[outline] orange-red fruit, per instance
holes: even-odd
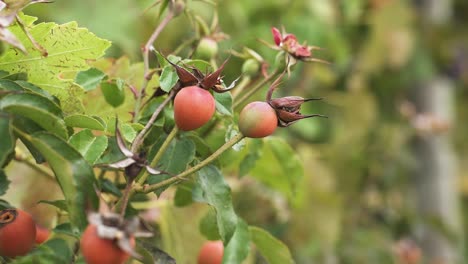
[[[239,119],[239,129],[242,134],[247,137],[254,138],[260,138],[265,137],[270,135],[274,132],[277,127],[278,119],[275,111],[269,104],[265,102],[256,101],[248,104],[244,107],[240,114]]]
[[[176,125],[180,130],[187,131],[196,129],[207,123],[213,115],[215,111],[215,101],[212,95],[206,90],[196,86],[189,86],[181,89],[177,94],[174,101],[174,116]]]
[[[198,258],[198,264],[221,264],[222,262],[223,255],[224,251],[224,249],[222,241],[208,241],[203,245],[200,251]]]
[[[35,243],[36,235],[36,225],[31,216],[27,213],[18,209],[5,209],[0,212],[0,255],[12,258],[15,257],[25,255],[31,251]]]
[[[36,244],[41,244],[47,240],[50,236],[50,230],[48,230],[48,229],[38,225],[36,225],[36,238],[35,240]]]
[[[102,238],[99,237],[97,233],[97,226],[90,224],[85,230],[82,236],[80,245],[82,253],[84,257],[87,264],[123,264],[130,256],[130,255],[118,247],[117,243],[113,240]]]

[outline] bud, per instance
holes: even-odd
[[[245,61],[242,66],[242,73],[250,77],[253,77],[258,74],[260,67],[259,62],[256,60],[251,58],[246,60]]]
[[[217,41],[213,39],[208,37],[203,37],[200,41],[195,54],[198,58],[206,60],[209,60],[215,57],[218,53],[218,46]]]

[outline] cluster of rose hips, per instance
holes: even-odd
[[[122,216],[117,214],[109,213],[89,213],[88,218],[89,224],[83,232],[80,242],[81,252],[87,264],[123,264],[132,256],[138,259],[139,255],[135,251],[135,238],[141,236],[148,236],[152,234],[139,231],[139,222],[136,218],[125,221]],[[176,70],[179,80],[173,89],[175,93],[174,104],[174,118],[177,128],[183,131],[194,130],[201,127],[210,121],[216,110],[215,100],[210,91],[221,93],[231,90],[234,86],[224,87],[220,76],[227,60],[214,72],[206,75],[196,68],[191,68],[191,72],[169,61]],[[238,124],[241,134],[246,137],[255,138],[261,138],[271,135],[278,127],[286,127],[301,119],[324,115],[304,115],[300,113],[300,107],[305,102],[318,99],[307,99],[296,96],[290,96],[279,98],[271,98],[274,91],[284,74],[281,74],[268,90],[265,101],[257,101],[247,104],[240,113]],[[0,212],[0,256],[12,258],[28,254],[36,244],[40,244],[49,238],[50,232],[37,226],[29,214],[19,209],[6,209]],[[294,35],[290,34],[281,35],[277,29],[272,29],[276,46],[292,59],[299,60],[319,61],[311,57],[311,50],[316,48],[298,44]],[[126,175],[136,175],[142,167],[146,167],[149,172],[155,174],[163,173],[148,166],[145,161],[127,149],[116,125],[116,135],[119,147],[128,158],[112,165],[116,168],[126,167]],[[222,241],[207,241],[200,250],[198,258],[198,264],[222,264],[224,249]],[[291,61],[287,58],[289,71]],[[131,172],[130,168],[136,168],[136,172]]]

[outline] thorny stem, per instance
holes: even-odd
[[[135,191],[139,192],[148,193],[152,192],[162,187],[167,186],[175,182],[182,180],[209,164],[215,160],[223,153],[245,137],[239,133],[228,141],[212,154],[204,160],[194,166],[175,176],[166,180],[154,184],[142,186],[140,185],[135,186]]]
[[[42,56],[47,57],[48,55],[48,53],[46,49],[37,42],[35,40],[30,33],[26,28],[24,24],[20,18],[19,15],[16,15],[16,19],[20,27],[25,34],[33,45],[35,49],[39,51],[40,52]]]
[[[141,105],[142,100],[145,95],[146,89],[151,78],[151,72],[149,66],[149,52],[151,47],[164,28],[167,26],[174,16],[174,11],[170,8],[166,16],[156,28],[142,49],[143,54],[144,68],[144,79],[143,84],[139,93],[136,100],[135,104],[133,121],[135,122],[137,120]]]
[[[144,137],[155,121],[160,113],[164,108],[171,100],[173,98],[174,94],[172,91],[167,98],[161,103],[153,113],[150,119],[147,123],[143,129],[137,136],[133,142],[131,147],[131,151],[135,153],[139,148],[143,141]]]
[[[254,94],[273,78],[276,74],[276,71],[273,72],[258,83],[257,84],[256,86],[251,89],[250,89],[239,99],[234,101],[233,107],[234,109],[238,107],[245,101]]]

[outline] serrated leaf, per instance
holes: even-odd
[[[14,48],[8,48],[0,58],[0,69],[11,73],[28,72],[28,81],[39,86],[59,98],[66,113],[83,112],[83,107],[80,99],[84,93],[84,89],[73,82],[74,77],[77,72],[89,69],[88,62],[95,60],[103,55],[106,49],[110,46],[110,42],[99,38],[84,28],[79,28],[76,22],[71,22],[60,25],[53,23],[42,23],[34,25],[35,18],[29,16],[21,15],[23,21],[29,32],[36,41],[47,51],[48,55],[45,57],[37,50],[33,46],[25,34],[20,27],[16,25],[12,25],[9,29],[24,45],[28,54],[19,53]],[[71,79],[62,78],[65,71]]]
[[[0,101],[0,110],[25,117],[33,121],[44,129],[53,133],[64,139],[69,137],[64,120],[62,118],[62,112],[59,106],[45,97],[33,93],[29,93],[14,94],[10,94],[4,97]]]
[[[296,188],[303,175],[303,167],[298,155],[285,140],[277,137],[267,137],[264,141],[261,158],[256,162],[255,166],[251,171],[250,175],[260,180],[266,184],[288,196],[289,200],[294,200]]]
[[[114,108],[119,106],[123,104],[125,100],[125,94],[123,89],[122,86],[118,85],[114,82],[109,82],[105,81],[103,82],[102,82],[100,87],[101,87],[102,92],[107,103],[114,107]]]
[[[289,250],[287,246],[279,240],[274,237],[266,231],[258,227],[250,226],[249,229],[251,236],[252,241],[265,259],[266,259],[269,264],[293,264],[295,263]]]
[[[30,142],[44,157],[53,171],[65,197],[69,214],[70,221],[74,227],[83,230],[87,224],[85,209],[91,207],[90,209],[97,209],[98,197],[94,190],[95,183],[95,178],[94,173],[91,167],[78,151],[62,139],[46,132],[40,132],[30,135],[21,132],[23,140]]]
[[[48,204],[53,206],[63,211],[67,211],[67,205],[65,200],[55,200],[51,201],[45,200],[40,200],[38,203]]]
[[[79,85],[85,89],[85,91],[89,91],[93,90],[99,85],[106,75],[101,71],[95,68],[91,68],[87,70],[79,72],[76,76],[75,78],[75,82]]]
[[[172,89],[179,79],[179,78],[175,70],[172,65],[168,65],[163,68],[163,69],[159,80],[161,89],[166,92],[168,92]]]
[[[10,159],[11,154],[14,152],[15,143],[15,139],[12,132],[12,126],[11,128],[12,119],[8,116],[3,113],[0,112],[0,164],[0,168],[4,167],[8,162]]]
[[[2,196],[7,192],[10,182],[10,181],[7,177],[3,169],[0,169],[0,196]]]
[[[215,208],[220,235],[224,243],[227,243],[233,236],[237,226],[238,218],[233,208],[230,188],[225,181],[219,169],[212,165],[208,165],[200,170],[198,173],[197,182],[202,190],[202,196],[203,200],[200,202],[206,202]]]
[[[93,130],[97,130],[104,131],[105,127],[102,122],[101,122],[97,119],[94,117],[88,116],[86,115],[77,114],[73,115],[70,115],[64,118],[65,124],[70,127],[85,128]]]
[[[80,152],[83,157],[91,164],[95,164],[95,163],[101,156],[107,148],[108,144],[107,137],[103,135],[101,136],[94,136],[90,129],[84,129],[70,137],[69,141],[70,145]]]
[[[233,112],[232,105],[232,97],[231,93],[227,92],[223,93],[214,93],[214,96],[216,104],[216,110],[222,115],[232,116],[232,110]]]
[[[229,241],[225,249],[223,257],[223,263],[227,264],[234,263],[242,263],[243,260],[247,258],[250,250],[250,235],[248,226],[242,219],[238,219],[236,228],[235,232],[233,236]]]

